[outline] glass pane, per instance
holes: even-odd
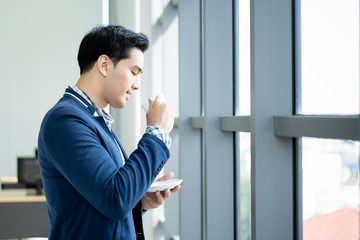
[[[251,72],[250,65],[250,0],[240,0],[239,3],[239,64],[239,98],[238,96],[239,102],[239,115],[250,115],[250,75],[250,70]]]
[[[250,240],[251,238],[251,181],[251,133],[240,133],[240,147],[240,155],[239,159],[240,159],[239,167],[240,179],[239,190],[240,198],[239,196],[240,202],[240,224],[239,231],[240,238],[238,239],[245,240]]]
[[[148,63],[151,65],[151,85],[147,88],[151,90],[150,97],[154,97],[159,94],[163,93],[176,118],[179,117],[179,18],[178,13],[171,0],[162,0],[160,1],[151,1],[151,33],[150,46],[151,58]],[[146,238],[163,240],[172,238],[176,239],[180,239],[180,193],[175,193],[160,207],[151,211],[151,215],[143,217],[150,219],[146,224],[153,227],[146,234]],[[174,178],[180,178],[179,163],[179,133],[178,128],[174,128],[171,133],[172,145],[170,149],[171,161],[169,160],[159,176],[163,175],[168,172],[174,172]],[[143,82],[144,85],[148,83]]]
[[[239,145],[237,161],[238,161],[237,179],[238,183],[237,197],[239,209],[237,215],[238,222],[237,231],[237,239],[244,240],[251,240],[251,183],[250,185],[251,177],[251,133],[238,133],[237,136],[239,140]],[[238,14],[239,18],[237,23],[239,36],[238,37],[238,71],[239,75],[238,84],[238,94],[237,98],[239,102],[237,111],[236,112],[238,115],[247,116],[251,114],[250,108],[251,104],[251,93],[250,84],[251,80],[250,57],[250,0],[239,0],[238,5]]]
[[[301,106],[302,110],[298,109],[298,113],[309,114],[359,114],[359,0],[301,0],[301,45],[302,91],[301,95],[302,101]]]
[[[346,141],[340,140],[331,140],[308,138],[303,138],[302,143],[303,198],[303,240],[309,240],[324,239],[331,240],[360,239],[360,214],[359,173],[359,142]]]

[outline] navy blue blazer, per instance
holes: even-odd
[[[73,90],[67,88],[64,95],[58,102],[45,116],[41,125],[38,140],[38,152],[42,177],[47,203],[49,222],[49,239],[139,239],[143,239],[143,232],[141,218],[141,208],[140,201],[160,170],[169,158],[169,151],[165,144],[155,136],[145,133],[139,142],[136,150],[128,157],[115,133],[109,130],[101,116],[94,117],[95,108]],[[120,149],[119,145],[127,163],[123,165]]]

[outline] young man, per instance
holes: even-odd
[[[67,88],[62,98],[44,117],[39,134],[38,145],[39,158],[49,217],[49,239],[144,239],[141,216],[144,211],[160,206],[174,192],[178,191],[181,186],[154,193],[146,193],[148,189],[161,169],[169,158],[170,136],[174,121],[173,114],[162,96],[158,96],[153,100],[149,99],[149,108],[146,115],[148,126],[135,151],[128,158],[119,140],[111,128],[112,117],[103,111],[108,104],[115,108],[123,108],[135,90],[140,88],[140,77],[143,67],[143,53],[148,47],[149,42],[146,36],[140,33],[135,33],[121,26],[102,26],[95,28],[82,39],[78,54],[78,61],[80,68],[80,77],[77,83]],[[173,173],[167,173],[161,180],[173,178]]]

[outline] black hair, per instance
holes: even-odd
[[[80,74],[84,73],[90,70],[95,62],[96,62],[101,55],[107,55],[113,62],[115,66],[120,60],[128,58],[129,53],[132,48],[137,48],[143,52],[146,51],[149,45],[149,41],[147,37],[142,33],[136,33],[122,26],[118,25],[108,25],[106,26],[99,26],[94,28],[88,33],[84,37],[80,45],[77,58],[80,69]]]

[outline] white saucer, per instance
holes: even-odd
[[[153,183],[148,190],[148,192],[156,192],[157,190],[162,191],[166,189],[171,189],[181,184],[183,180],[184,179],[172,179],[168,180],[156,182]]]

